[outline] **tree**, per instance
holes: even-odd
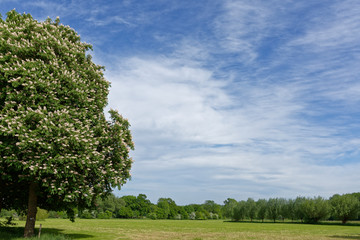
[[[359,200],[354,196],[349,194],[340,195],[336,194],[330,199],[330,203],[332,207],[332,213],[334,217],[341,220],[344,225],[348,220],[355,219],[358,217],[359,210],[360,204]]]
[[[247,203],[246,201],[246,206],[248,210],[248,217],[250,218],[251,222],[252,222],[254,218],[256,218],[258,211],[258,209],[256,203],[252,198],[248,198]]]
[[[176,204],[176,203],[173,199],[169,198],[166,198],[167,202],[168,201],[170,209],[169,218],[170,219],[179,219],[180,209]]]
[[[167,198],[159,198],[157,204],[158,209],[157,210],[157,214],[158,218],[164,219],[168,219],[170,215],[170,206],[169,202]]]
[[[151,208],[151,204],[150,200],[148,200],[146,195],[144,194],[139,194],[136,199],[137,201],[136,200],[139,210],[140,216],[145,217],[149,212],[150,214]]]
[[[271,218],[274,222],[275,223],[278,218],[280,214],[281,205],[280,204],[280,200],[277,198],[270,198],[267,203],[267,213],[270,220]]]
[[[122,206],[116,213],[116,217],[119,218],[132,218],[134,214],[133,213],[133,212],[130,207]]]
[[[189,219],[189,215],[185,209],[185,207],[183,206],[179,206],[179,213],[181,217],[181,219]]]
[[[189,204],[191,205],[186,205],[183,207],[184,211],[189,215],[190,218],[190,213],[191,215],[194,211],[195,213],[195,210],[193,206],[194,205]]]
[[[105,198],[106,199],[98,198],[96,203],[98,216],[100,214],[102,214],[107,212],[111,212],[112,213],[112,217],[116,217],[117,213],[120,209],[126,205],[125,201],[124,200],[117,197],[113,194],[110,194],[110,195]]]
[[[296,217],[296,209],[295,200],[291,199],[290,198],[287,202],[286,207],[285,205],[285,210],[283,210],[287,213],[285,214],[287,218],[291,219],[293,222]]]
[[[285,218],[288,218],[290,214],[289,213],[289,201],[287,199],[283,198],[278,198],[279,208],[279,214],[282,220],[285,221]]]
[[[306,198],[305,197],[301,197],[299,196],[295,199],[294,204],[294,211],[295,217],[296,219],[300,219],[302,223],[305,216],[304,211],[303,207],[302,207],[304,203],[306,200]]]
[[[35,21],[30,14],[19,14],[14,10],[7,13],[6,20],[0,19],[0,155],[0,180],[0,205],[23,210],[27,209],[27,219],[24,234],[26,238],[34,234],[35,219],[37,206],[47,210],[66,210],[71,219],[75,218],[73,208],[94,207],[97,196],[104,197],[110,193],[113,187],[120,187],[130,177],[131,159],[128,152],[133,148],[128,122],[115,110],[110,111],[110,121],[106,120],[103,110],[106,105],[109,86],[103,75],[104,68],[93,63],[90,56],[85,53],[91,49],[91,45],[81,42],[78,34],[70,27],[62,25],[58,19],[54,22],[49,19],[43,22]],[[20,200],[12,201],[17,193],[8,192],[9,188],[18,189]]]
[[[303,211],[305,221],[311,223],[316,223],[321,220],[327,218],[330,214],[330,206],[328,201],[319,196],[320,197],[312,198],[308,198],[304,201],[302,203],[301,207]]]
[[[263,223],[264,221],[264,220],[267,214],[267,200],[265,199],[259,199],[256,203],[258,210],[258,218],[262,220]]]
[[[246,201],[239,201],[233,211],[233,215],[232,219],[236,221],[242,220],[248,216],[248,212],[247,205]]]
[[[208,212],[211,216],[211,218],[215,218],[221,217],[221,206],[213,201],[211,200],[206,200],[204,204],[203,205],[204,210]]]
[[[131,218],[145,217],[151,210],[151,204],[150,200],[148,200],[146,195],[144,194],[139,194],[137,197],[129,195],[130,196],[125,196],[121,197],[121,200],[123,200],[125,204],[124,204],[126,208],[131,209],[132,214]],[[128,214],[129,212],[127,209],[126,213]],[[124,216],[120,216],[123,217],[124,219]]]
[[[99,198],[96,203],[97,207],[98,214],[99,213],[107,211],[114,212],[115,212],[116,198],[113,194],[111,194],[104,199]]]

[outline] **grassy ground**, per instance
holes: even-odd
[[[334,240],[339,239],[360,239],[360,228],[359,224],[349,225],[345,226],[329,224],[315,225],[284,223],[258,223],[242,222],[238,223],[219,220],[196,221],[184,220],[179,221],[175,220],[126,220],[114,219],[106,220],[94,219],[90,220],[82,219],[76,219],[76,223],[72,223],[68,220],[58,219],[48,219],[45,221],[37,221],[36,226],[42,225],[42,235],[46,237],[44,240],[51,239],[57,239],[53,236],[59,235],[58,240],[76,239],[91,240],[109,240],[132,239],[184,239],[195,240],[210,239],[214,240],[229,239],[257,239],[272,240],[289,239],[308,240],[313,239],[321,240],[330,239]],[[23,230],[24,222],[17,222],[17,226],[5,229],[8,231],[14,231],[20,234]],[[4,227],[0,233],[0,240],[6,239],[11,240],[20,239],[9,235],[2,239],[1,232],[5,232]]]

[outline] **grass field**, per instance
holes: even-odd
[[[75,223],[62,219],[47,219],[44,221],[37,221],[36,226],[42,225],[42,235],[53,234],[66,235],[60,239],[106,240],[135,239],[186,239],[194,240],[209,239],[218,240],[225,239],[265,239],[263,240],[296,239],[302,240],[311,239],[317,240],[328,239],[360,239],[360,226],[356,224],[344,226],[329,224],[316,225],[283,223],[274,223],[226,222],[222,220],[193,221],[187,220],[131,220],[111,219],[107,220],[93,219],[76,219]],[[18,225],[10,228],[16,232],[21,233],[25,222],[21,221],[17,221]],[[18,238],[6,236],[2,237],[0,235],[0,240],[17,240]],[[51,236],[45,239],[52,239]],[[3,227],[2,232],[5,232]]]

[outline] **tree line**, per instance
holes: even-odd
[[[360,212],[360,193],[351,193],[353,194],[334,195],[328,199],[320,197],[307,198],[305,197],[298,197],[295,199],[278,198],[262,199],[255,201],[251,198],[246,201],[238,201],[229,198],[225,201],[222,209],[224,217],[229,218],[235,221],[249,220],[252,221],[255,219],[264,222],[264,220],[270,220],[274,222],[287,220],[304,222],[309,223],[317,223],[322,220],[341,220],[343,224],[350,220],[360,220],[359,216]]]
[[[152,203],[144,193],[137,196],[130,196],[117,197],[112,194],[104,199],[98,198],[94,208],[82,210],[74,209],[75,215],[79,218],[83,218],[90,219],[94,218],[105,219],[116,218],[131,219],[138,218],[161,219],[173,219],[180,220],[184,219],[195,220],[222,219],[230,219],[234,221],[286,221],[313,223],[317,223],[322,220],[339,220],[344,224],[350,220],[360,220],[360,193],[351,193],[353,194],[334,195],[328,199],[320,197],[307,198],[305,197],[298,197],[294,199],[279,198],[261,199],[256,201],[251,198],[244,200],[237,201],[231,198],[226,199],[222,205],[218,204],[211,200],[207,200],[202,204],[191,204],[183,206],[178,205],[170,198],[159,198],[156,204]],[[52,211],[38,210],[38,219],[45,218],[66,218],[68,217],[65,211]],[[14,214],[14,211],[2,211],[0,216],[9,216],[9,214]]]

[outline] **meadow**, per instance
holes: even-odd
[[[328,223],[315,225],[294,223],[273,223],[267,222],[263,223],[239,222],[230,222],[222,220],[209,220],[205,221],[183,220],[157,220],[135,219],[78,219],[73,223],[65,219],[47,219],[36,223],[37,229],[41,223],[42,225],[41,239],[46,240],[67,240],[71,239],[98,240],[149,239],[149,240],[162,239],[214,240],[229,239],[261,239],[268,240],[291,239],[306,240],[315,239],[319,240],[332,239],[360,239],[360,225],[357,223],[351,223],[344,226],[338,224]],[[20,240],[25,221],[14,221],[18,225],[8,228],[0,228],[0,240]],[[12,234],[6,234],[12,232]]]

